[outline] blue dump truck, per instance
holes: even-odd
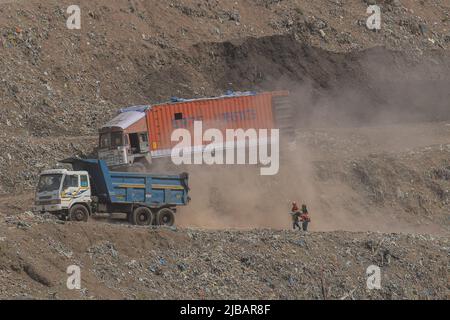
[[[72,221],[87,221],[90,215],[107,213],[111,215],[115,213],[125,213],[130,223],[137,225],[163,225],[172,226],[175,221],[176,207],[187,205],[190,200],[189,195],[188,174],[184,173],[177,175],[161,175],[145,173],[115,172],[110,171],[103,160],[91,159],[70,158],[59,162],[72,165],[73,170],[61,169],[47,170],[41,173],[36,193],[34,212],[48,212]]]

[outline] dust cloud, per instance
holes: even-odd
[[[307,203],[312,201],[315,194],[313,185],[309,183],[313,171],[307,157],[298,155],[293,162],[285,157],[281,160],[279,173],[274,176],[261,176],[259,166],[255,165],[201,166],[190,166],[189,170],[192,201],[187,208],[183,208],[183,213],[179,215],[178,224],[185,226],[192,226],[206,228],[245,228],[262,227],[283,229],[290,225],[290,209],[291,201],[303,202]]]
[[[327,231],[331,230],[403,232],[435,231],[434,225],[427,228],[397,218],[396,209],[375,206],[349,181],[327,177],[328,169],[322,170],[321,166],[335,166],[334,170],[344,177],[349,175],[339,163],[343,158],[349,159],[353,156],[366,156],[372,152],[399,152],[405,145],[412,147],[421,143],[438,143],[433,132],[413,130],[422,122],[450,120],[448,73],[438,67],[433,59],[417,65],[400,62],[390,55],[377,51],[371,51],[358,58],[355,65],[332,86],[318,85],[313,79],[307,79],[300,83],[293,83],[285,79],[276,83],[264,84],[265,88],[289,89],[297,112],[295,122],[299,130],[308,131],[320,128],[332,135],[341,128],[350,134],[363,128],[360,147],[352,150],[317,150],[305,141],[297,140],[296,151],[288,150],[286,146],[282,147],[280,158],[280,172],[275,176],[260,176],[258,166],[243,165],[225,166],[190,166],[184,169],[190,173],[191,203],[180,211],[177,222],[180,226],[208,228],[269,228],[282,229],[291,228],[290,207],[291,201],[307,204],[312,218],[311,230]]]

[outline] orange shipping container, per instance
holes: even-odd
[[[225,136],[225,129],[271,129],[275,127],[273,105],[272,101],[274,96],[283,96],[288,95],[288,92],[270,92],[257,94],[251,93],[244,93],[214,98],[208,98],[192,100],[186,100],[156,105],[147,110],[146,119],[152,156],[154,157],[170,155],[170,150],[178,142],[171,142],[171,137],[172,133],[175,129],[182,128],[188,129],[193,137],[194,121],[202,121],[203,126],[203,130],[214,128],[221,130]]]

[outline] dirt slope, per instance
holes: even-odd
[[[0,298],[79,298],[83,299],[108,298],[154,299],[158,298],[187,299],[300,299],[405,299],[448,299],[448,239],[409,235],[369,233],[314,233],[303,235],[293,232],[266,230],[241,231],[155,230],[101,222],[86,224],[61,224],[40,218],[21,215],[2,219],[0,223]],[[71,291],[66,288],[66,267],[74,264],[81,267],[82,291]],[[367,290],[365,273],[368,266],[374,264],[381,266],[382,290]]]
[[[448,4],[444,1],[428,1],[422,5],[411,1],[402,1],[400,6],[391,1],[382,1],[384,28],[378,33],[371,32],[361,23],[365,18],[366,2],[358,0],[329,2],[324,0],[311,2],[249,0],[237,2],[209,1],[137,1],[115,0],[79,1],[82,12],[82,30],[67,30],[66,23],[68,1],[11,1],[0,3],[0,67],[2,71],[0,91],[0,146],[4,152],[0,156],[0,192],[5,193],[31,187],[43,166],[53,166],[60,156],[88,154],[95,141],[91,140],[85,145],[67,143],[65,139],[95,135],[99,126],[112,116],[118,108],[128,105],[159,102],[173,96],[191,97],[219,94],[230,88],[238,90],[288,88],[295,94],[302,127],[321,118],[338,125],[345,123],[350,113],[352,121],[376,117],[386,118],[383,112],[397,105],[396,116],[404,105],[411,105],[408,115],[415,119],[438,119],[446,114],[447,86],[450,67],[448,51]],[[409,81],[394,89],[385,79],[405,78],[405,71]],[[34,137],[44,137],[38,143],[46,146],[36,150]],[[394,52],[372,48],[377,46],[400,51]],[[423,117],[431,104],[433,111]],[[29,159],[30,154],[40,160]],[[321,30],[327,34],[324,40]]]
[[[282,175],[267,185],[271,186],[296,172],[299,182],[275,194],[269,188],[220,200],[225,184],[217,185],[219,179],[233,183],[242,172],[217,174],[213,170],[189,168],[192,173],[194,208],[183,223],[207,226],[241,226],[234,212],[244,210],[252,217],[251,225],[277,227],[285,226],[285,220],[272,218],[273,212],[285,212],[284,206],[290,199],[299,197],[310,203],[321,221],[337,204],[356,214],[362,211],[389,212],[389,218],[397,211],[408,220],[411,212],[419,216],[414,224],[423,226],[420,213],[433,217],[431,223],[448,227],[444,217],[448,206],[448,179],[428,178],[434,170],[446,172],[445,154],[433,159],[437,152],[420,151],[406,159],[404,150],[397,155],[400,146],[422,147],[448,143],[448,131],[443,123],[422,125],[423,130],[414,130],[418,122],[448,120],[450,60],[446,42],[448,7],[445,2],[433,1],[420,6],[411,1],[383,2],[384,28],[378,33],[371,32],[357,22],[364,18],[366,4],[362,1],[333,2],[245,1],[237,3],[190,1],[163,3],[156,1],[115,1],[81,2],[83,25],[80,31],[70,31],[65,26],[65,2],[14,2],[1,5],[2,44],[0,62],[2,68],[0,146],[0,192],[4,194],[0,209],[6,213],[16,206],[8,193],[22,192],[19,208],[27,210],[31,205],[33,188],[39,171],[55,165],[56,160],[69,156],[91,154],[96,143],[95,130],[121,106],[164,100],[173,95],[188,97],[220,93],[227,89],[290,89],[296,105],[300,131],[298,139],[302,155],[313,155],[296,163],[291,159],[282,167]],[[344,215],[335,228],[373,225],[373,221],[362,216],[358,223]],[[373,150],[365,143],[386,131],[391,134],[378,139],[379,148]],[[252,171],[245,175],[249,191],[257,181]],[[344,187],[352,196],[340,201],[338,193]],[[405,171],[419,180],[406,186]],[[359,134],[355,126],[376,126]],[[389,221],[375,224],[382,229],[393,224]],[[415,194],[412,198],[396,198],[397,194]],[[213,215],[207,222],[199,210]],[[352,132],[353,136],[341,135],[338,130]],[[333,152],[317,153],[334,145]],[[429,233],[443,228],[424,227]],[[430,160],[422,161],[420,154],[427,154]],[[393,130],[385,127],[386,123],[395,123]],[[324,39],[319,30],[329,35]],[[319,229],[330,227],[318,224]],[[413,164],[420,161],[420,168]]]
[[[0,212],[0,297],[67,298],[301,298],[324,299],[381,298],[448,299],[448,258],[450,167],[450,108],[449,1],[440,0],[381,0],[383,27],[378,33],[365,28],[367,0],[309,1],[285,0],[200,1],[188,0],[79,0],[82,11],[82,30],[68,30],[65,26],[69,1],[0,1]],[[237,90],[289,89],[298,112],[297,151],[282,157],[280,172],[276,177],[259,177],[257,167],[227,168],[186,168],[191,172],[192,202],[177,218],[180,230],[138,228],[96,220],[86,224],[63,224],[27,213],[33,203],[33,188],[40,170],[54,166],[57,160],[70,156],[91,154],[95,146],[97,128],[123,106],[160,102],[172,96],[190,97],[216,95],[230,88]],[[289,204],[292,199],[308,203],[312,215],[311,234],[303,235],[290,231]],[[65,289],[65,269],[72,263],[82,267],[83,290],[74,292]],[[366,291],[365,269],[373,263],[382,266],[382,291]]]

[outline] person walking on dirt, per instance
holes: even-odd
[[[307,232],[308,225],[311,221],[307,207],[304,203],[302,206],[300,217],[300,222],[301,220],[302,224],[303,231]],[[300,227],[299,228],[300,230]]]
[[[299,224],[299,219],[301,214],[297,205],[296,202],[292,202],[291,217],[292,215],[293,225],[293,226],[294,231],[296,227],[300,230],[301,230],[301,226]]]

